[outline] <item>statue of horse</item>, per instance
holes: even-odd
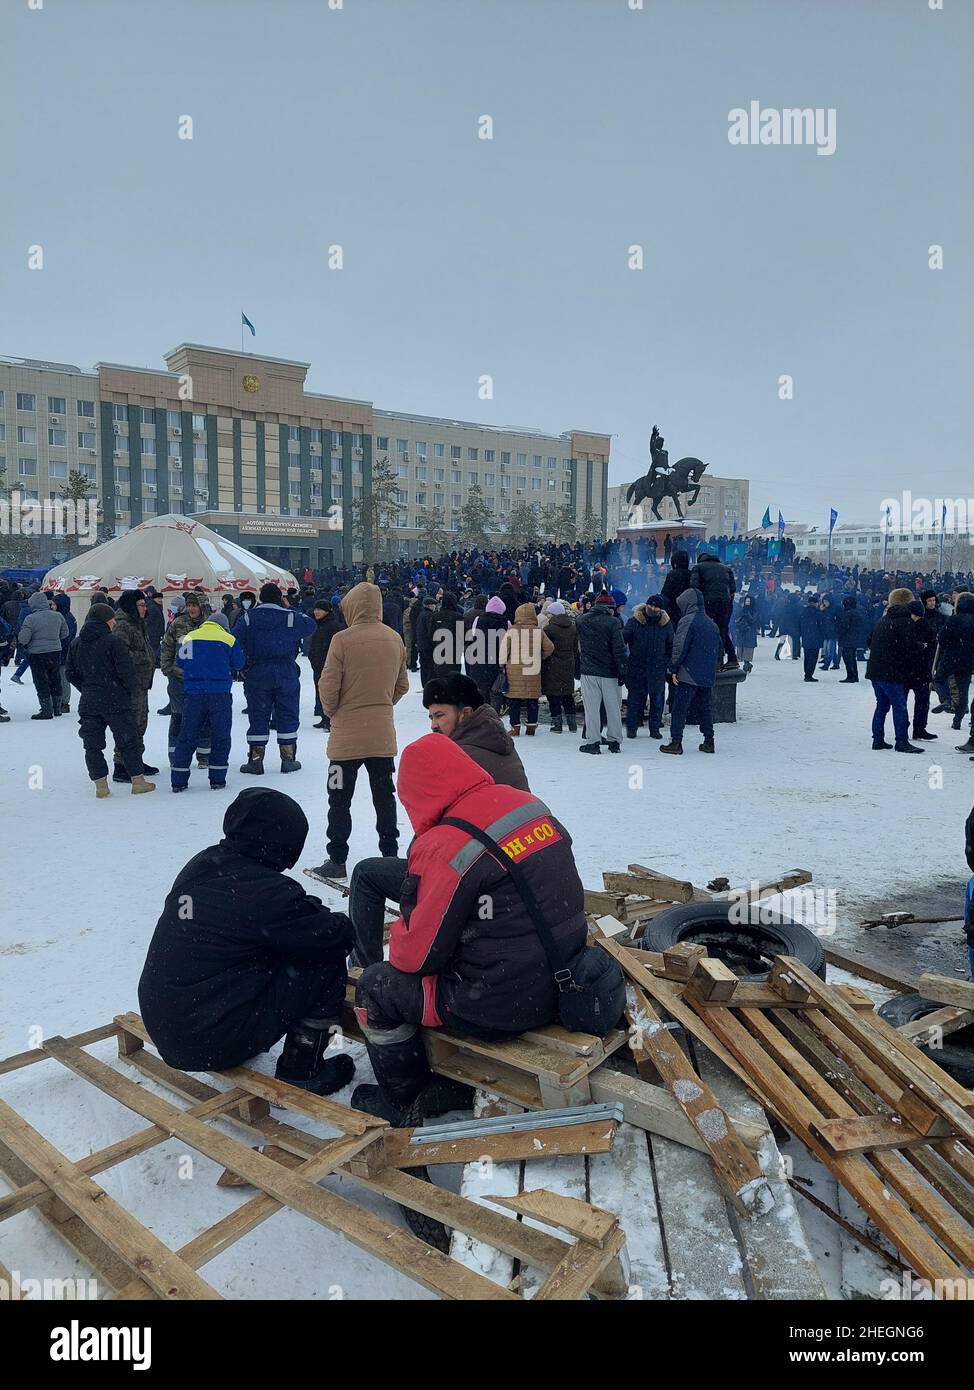
[[[680,494],[693,492],[687,505],[692,506],[697,501],[700,491],[700,480],[707,465],[697,458],[685,457],[677,462],[669,474],[661,475],[651,468],[649,472],[629,485],[625,498],[631,509],[645,500],[650,500],[654,516],[659,520],[663,520],[659,510],[659,501],[668,496],[673,500],[680,520],[685,519],[680,504]]]

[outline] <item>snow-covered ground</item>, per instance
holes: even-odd
[[[570,830],[585,886],[600,889],[602,872],[636,862],[702,883],[720,873],[736,884],[798,866],[813,870],[817,886],[835,890],[840,925],[864,902],[908,900],[918,879],[963,879],[962,826],[971,805],[974,765],[957,752],[947,716],[933,716],[930,727],[941,736],[919,758],[870,750],[871,686],[838,685],[841,672],[823,674],[813,691],[801,679],[801,663],[772,661],[773,642],[761,642],[754,671],[739,692],[739,724],[717,727],[717,757],[698,754],[696,730],[687,730],[683,758],[664,758],[644,731],[617,756],[580,757],[577,737],[540,732],[518,744],[532,786]],[[126,786],[114,786],[111,799],[97,803],[85,770],[75,714],[52,722],[29,722],[36,705],[32,685],[12,686],[6,667],[0,698],[13,720],[0,728],[0,804],[5,892],[0,937],[0,1057],[36,1046],[39,1037],[77,1033],[137,1007],[136,987],[147,945],[168,887],[185,860],[220,837],[223,809],[250,781],[232,770],[226,792],[211,792],[199,771],[175,803],[162,772],[156,794],[132,800]],[[310,1298],[327,1296],[428,1297],[420,1288],[302,1217],[281,1212],[205,1269],[205,1277],[229,1296]],[[173,1140],[101,1176],[99,1181],[175,1247],[250,1196],[214,1188],[215,1165],[196,1157],[191,1182],[177,1176],[184,1147]],[[49,1060],[0,1078],[0,1094],[73,1158],[144,1127],[144,1123]],[[309,841],[295,874],[324,857],[326,734],[313,729],[311,672],[303,662],[301,773],[283,778],[271,751],[264,783],[297,797],[311,822]],[[67,1274],[71,1257],[35,1216],[28,1212],[0,1225],[0,1262],[28,1276]],[[349,864],[378,850],[366,778],[357,787]],[[429,729],[415,674],[396,715],[400,747]],[[167,721],[153,712],[165,703],[165,686],[157,674],[146,746],[147,760],[165,769]],[[235,716],[232,769],[245,757],[245,716]],[[355,1191],[355,1199],[391,1214],[388,1205]],[[357,1045],[358,1079],[368,1079],[368,1064]],[[103,1042],[91,1053],[109,1059],[114,1047]],[[351,1195],[351,1185],[335,1177],[328,1184]],[[318,888],[324,899],[337,907],[338,895]],[[402,844],[411,833],[401,811]]]

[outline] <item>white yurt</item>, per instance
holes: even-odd
[[[196,588],[217,596],[249,590],[257,592],[263,583],[276,582],[283,590],[298,586],[294,576],[219,534],[187,515],[167,514],[149,519],[116,538],[89,550],[47,572],[41,588],[46,592],[63,592],[71,598],[71,608],[79,623],[83,622],[95,591],[104,587],[114,599],[123,591],[153,586],[165,596]]]

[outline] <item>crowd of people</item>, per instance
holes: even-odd
[[[930,689],[960,729],[974,671],[974,593],[927,584],[928,576],[888,576],[885,592],[865,576],[836,572],[806,593],[723,561],[717,550],[671,550],[661,572],[655,556],[632,558],[611,547],[466,553],[316,575],[286,593],[273,584],[220,599],[199,591],[163,595],[155,590],[96,593],[79,632],[66,594],[0,590],[0,662],[18,661],[14,681],[31,671],[42,721],[67,714],[75,691],[86,765],[98,799],[110,795],[109,778],[139,794],[154,790],[144,755],[154,671],[166,678],[170,787],[185,793],[195,763],[214,790],[226,787],[230,762],[233,681],[242,681],[248,727],[243,776],[261,777],[272,736],[284,775],[299,772],[301,652],[307,657],[315,686],[317,724],[328,736],[326,860],[306,873],[331,885],[347,880],[352,798],[360,770],[369,776],[379,854],[354,864],[347,915],[330,911],[286,874],[302,853],[309,825],[297,800],[253,784],[226,809],[223,840],[194,856],[173,882],[146,957],[139,990],[143,1019],[166,1062],[193,1071],[238,1065],[284,1038],[276,1074],[291,1083],[326,1095],[352,1080],[353,1060],[333,1047],[350,963],[361,967],[355,1006],[377,1082],[356,1088],[352,1104],[400,1124],[470,1102],[469,1089],[430,1074],[419,1028],[447,1026],[484,1039],[509,1037],[554,1021],[595,1032],[616,1026],[625,1000],[621,974],[610,957],[587,952],[583,893],[568,831],[532,786],[517,740],[536,736],[546,701],[550,736],[579,732],[581,753],[616,753],[645,728],[664,754],[682,754],[686,722],[699,723],[701,753],[715,753],[712,695],[720,672],[750,671],[759,638],[770,638],[816,682],[817,672],[844,669],[846,682],[858,681],[861,658],[876,695],[872,748],[886,749],[885,722],[891,711],[897,750],[920,751],[909,739],[910,698],[914,739],[926,740]],[[431,732],[398,752],[394,710],[418,669]],[[400,853],[397,797],[415,833],[405,857]],[[382,923],[389,902],[399,907],[385,960]],[[114,741],[111,773],[105,754],[108,733]]]

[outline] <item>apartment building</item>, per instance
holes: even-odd
[[[24,496],[53,497],[74,467],[87,474],[97,488],[106,528],[119,534],[154,514],[189,513],[246,547],[290,568],[352,563],[351,503],[370,494],[374,461],[387,458],[401,482],[393,551],[415,555],[423,510],[441,508],[445,534],[454,533],[471,488],[477,485],[494,514],[496,539],[502,540],[508,514],[520,501],[544,507],[570,505],[579,523],[589,514],[605,525],[610,437],[573,429],[558,435],[378,409],[371,402],[306,391],[307,363],[183,343],[165,356],[166,371],[100,362],[89,375],[66,365],[10,358],[0,359],[0,406],[4,420],[9,487],[21,481]]]

